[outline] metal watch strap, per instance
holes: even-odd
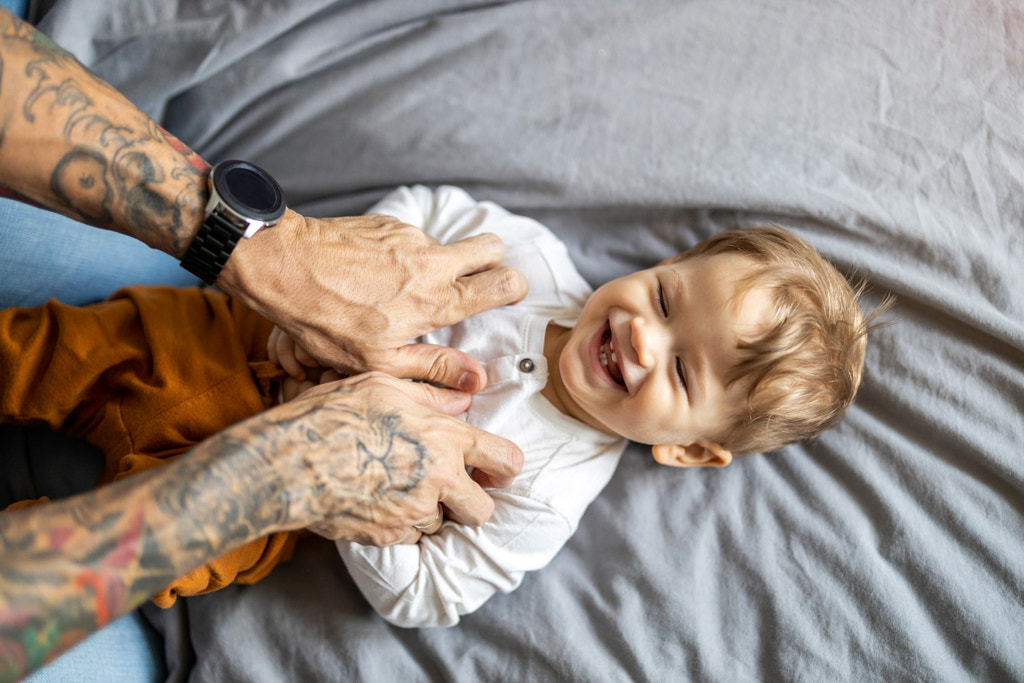
[[[243,233],[216,211],[212,211],[205,219],[181,261],[181,266],[207,283],[213,285]]]

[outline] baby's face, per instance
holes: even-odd
[[[721,436],[745,400],[746,385],[742,380],[726,387],[727,374],[741,360],[738,339],[755,335],[769,321],[770,303],[767,293],[755,287],[739,298],[735,296],[740,279],[754,266],[746,256],[725,254],[662,265],[617,279],[598,289],[588,301],[559,358],[560,378],[575,405],[566,406],[570,414],[603,430],[646,444],[684,445]]]

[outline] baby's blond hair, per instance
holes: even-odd
[[[765,225],[719,233],[676,257],[671,262],[728,253],[746,256],[755,263],[754,271],[742,280],[735,296],[740,297],[754,288],[765,288],[772,303],[770,323],[758,338],[742,339],[739,346],[745,357],[727,377],[729,384],[742,380],[748,384],[746,404],[719,442],[735,454],[772,450],[796,441],[813,438],[841,419],[854,399],[861,381],[868,333],[877,314],[889,305],[888,301],[870,316],[864,314],[859,301],[864,287],[853,288],[838,270],[795,234],[778,226]]]

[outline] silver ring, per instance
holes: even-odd
[[[443,512],[442,504],[439,502],[437,506],[437,511],[435,516],[430,522],[423,524],[417,525],[413,525],[413,528],[421,532],[424,532],[438,522],[438,520],[442,518]]]

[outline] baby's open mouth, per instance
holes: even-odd
[[[617,383],[624,388],[626,388],[619,362],[610,328],[605,330],[602,336],[599,353],[601,363],[607,371],[610,377]]]

